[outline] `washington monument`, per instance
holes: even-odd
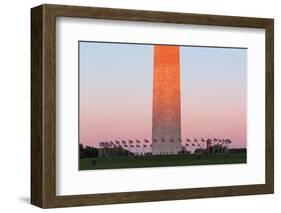
[[[154,45],[154,62],[153,85],[153,101],[152,136],[152,155],[167,154],[176,154],[180,151],[181,147],[181,120],[180,97],[180,61],[179,46],[158,45]]]

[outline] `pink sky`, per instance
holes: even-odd
[[[90,43],[85,42],[80,48],[80,143],[86,145],[97,146],[98,142],[121,140],[142,140],[147,139],[151,141],[152,129],[152,89],[153,67],[153,45],[114,44]],[[246,50],[239,50],[227,48],[213,48],[181,47],[180,51],[181,59],[181,130],[183,139],[188,138],[230,138],[233,142],[232,147],[246,147]]]

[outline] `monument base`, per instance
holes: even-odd
[[[177,142],[154,142],[156,143],[152,143],[152,155],[171,155],[178,154],[179,151],[181,151],[181,143]]]

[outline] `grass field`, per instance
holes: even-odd
[[[246,163],[246,153],[227,153],[223,154],[204,154],[182,155],[168,155],[142,156],[112,157],[90,158],[81,158],[79,164],[80,170],[110,169],[125,168],[130,168],[153,167],[176,166],[199,165],[224,164],[229,164]]]

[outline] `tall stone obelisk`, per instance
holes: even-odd
[[[181,120],[180,97],[180,61],[179,46],[158,45],[154,45],[154,65],[153,88],[153,110],[152,133],[152,155],[163,154],[176,154],[180,151],[181,147]]]

